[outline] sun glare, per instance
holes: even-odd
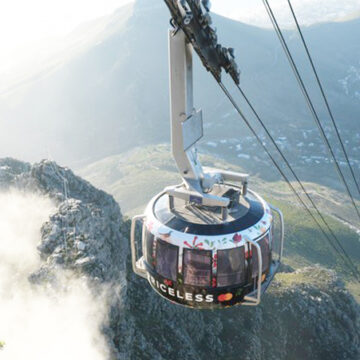
[[[13,65],[22,61],[20,58],[26,59],[27,51],[31,52],[33,47],[45,40],[53,38],[61,37],[69,33],[81,23],[112,13],[117,8],[133,0],[106,0],[102,1],[90,0],[80,0],[72,1],[68,0],[56,1],[36,0],[30,1],[22,0],[0,1],[0,72],[12,67]]]
[[[21,67],[29,68],[44,58],[42,53],[50,52],[50,47],[56,47],[58,38],[62,38],[82,23],[111,13],[124,4],[136,1],[137,0],[78,0],[74,1],[66,0],[55,0],[51,1],[39,0],[28,1],[24,0],[5,0],[0,2],[0,72],[3,84],[8,77],[14,77]],[[355,13],[360,11],[360,0],[345,0],[340,2],[336,0],[293,0],[293,4],[296,9],[302,23],[306,25],[324,21],[332,21],[350,16]],[[212,11],[237,20],[255,25],[268,27],[270,24],[261,1],[237,0],[212,0]],[[272,6],[283,26],[292,26],[291,19],[287,10],[286,0],[272,0]],[[41,44],[46,50],[42,51],[36,48]],[[150,2],[159,0],[146,0]]]

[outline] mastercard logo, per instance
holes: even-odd
[[[221,302],[228,301],[232,299],[233,298],[233,294],[231,293],[225,293],[227,294],[222,294],[218,296],[218,301]]]

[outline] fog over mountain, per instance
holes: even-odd
[[[90,28],[99,27],[91,42],[89,38],[84,47],[76,50],[74,54],[33,78],[9,91],[3,91],[0,98],[0,155],[12,155],[27,160],[35,160],[49,156],[63,163],[79,166],[107,156],[119,153],[135,146],[169,140],[169,122],[167,48],[168,12],[163,2],[155,3],[139,0],[118,10],[115,14],[89,24]],[[287,152],[292,161],[309,165],[309,171],[320,162],[325,165],[327,155],[298,88],[273,32],[244,24],[214,15],[214,19],[222,43],[237,49],[237,58],[242,74],[242,86],[278,140]],[[360,26],[359,19],[349,22],[318,25],[305,29],[305,34],[349,150],[349,156],[356,161],[360,155],[358,121],[360,78],[360,48],[357,38]],[[239,157],[239,161],[247,166],[246,157],[253,154],[261,154],[251,138],[247,139],[248,133],[215,83],[195,59],[195,104],[204,110],[206,138],[202,144],[207,151],[212,151],[214,142],[232,139],[233,144],[225,144],[225,149],[214,151],[227,156]],[[290,30],[286,34],[295,57],[299,60],[307,82],[312,79],[296,34]],[[326,125],[330,125],[315,86],[311,86],[310,92],[313,96]],[[255,168],[262,168],[264,159],[260,157]],[[239,144],[243,149],[239,154],[234,150]],[[325,173],[330,171],[326,168],[320,170]],[[231,91],[236,91],[229,83]]]
[[[5,360],[34,359],[41,359],[50,358],[54,360],[81,358],[92,360],[105,360],[108,352],[105,341],[100,331],[100,326],[106,318],[104,310],[106,306],[99,296],[96,300],[83,278],[75,278],[73,273],[59,270],[56,275],[56,282],[49,279],[40,285],[33,284],[28,277],[42,265],[37,249],[41,236],[40,228],[55,211],[56,207],[54,202],[46,196],[27,191],[13,190],[9,192],[0,191],[0,337],[0,358]]]
[[[54,162],[46,161],[34,165],[9,158],[0,159],[0,336],[0,357],[9,360],[77,359],[103,360],[116,357],[110,355],[115,351],[112,345],[110,321],[120,324],[120,315],[126,289],[125,275],[126,261],[119,256],[128,253],[128,242],[121,232],[123,222],[119,207],[112,197],[92,186],[87,182],[77,177],[68,169],[60,168]]]

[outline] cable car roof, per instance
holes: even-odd
[[[244,245],[247,240],[255,241],[262,237],[269,229],[272,221],[272,217],[269,205],[260,197],[256,193],[251,192],[253,197],[249,211],[244,216],[227,223],[207,224],[192,223],[189,221],[182,220],[169,211],[167,199],[165,193],[158,195],[151,200],[145,212],[147,220],[145,226],[150,232],[164,240],[179,247],[191,247],[204,250],[227,249],[239,246]]]

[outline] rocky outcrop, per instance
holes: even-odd
[[[32,165],[9,159],[2,159],[0,163],[0,188],[4,189],[15,188],[25,191],[39,192],[53,199],[58,205],[56,213],[51,215],[50,219],[41,228],[41,242],[38,247],[41,257],[44,261],[44,268],[50,269],[58,264],[82,274],[86,274],[92,278],[104,281],[118,280],[119,276],[125,272],[126,257],[128,253],[128,242],[122,234],[123,221],[119,206],[111,196],[96,188],[86,181],[78,177],[69,169],[60,167],[53,162],[45,160],[37,164]]]
[[[4,190],[15,189],[22,191],[40,193],[53,199],[57,205],[57,210],[41,228],[41,241],[38,247],[40,257],[43,261],[41,267],[29,276],[29,281],[37,284],[50,283],[56,285],[56,275],[59,269],[72,270],[72,274],[81,277],[86,277],[91,288],[96,293],[106,293],[106,300],[104,306],[109,307],[111,315],[109,323],[105,324],[103,331],[107,335],[110,349],[116,359],[119,353],[112,340],[115,336],[110,329],[114,324],[118,324],[126,305],[126,260],[129,254],[128,239],[122,234],[127,225],[124,222],[118,205],[111,195],[97,189],[86,181],[78,177],[69,169],[61,167],[51,161],[45,160],[32,165],[7,158],[0,160],[0,189]]]
[[[33,283],[51,282],[59,268],[70,269],[80,276],[86,277],[95,292],[106,287],[106,295],[109,306],[109,322],[105,324],[103,331],[107,338],[113,359],[201,359],[288,360],[319,359],[336,360],[345,359],[354,360],[360,358],[360,311],[359,306],[345,288],[334,272],[320,267],[305,268],[294,271],[289,267],[284,267],[284,272],[278,274],[260,306],[256,308],[237,307],[218,311],[198,311],[180,307],[167,302],[152,291],[146,281],[135,276],[131,269],[128,243],[129,223],[122,218],[119,207],[112,197],[78,177],[69,169],[63,168],[50,161],[45,161],[32,165],[9,159],[0,160],[0,188],[7,189],[13,187],[23,190],[40,192],[54,199],[58,206],[56,211],[42,227],[39,253],[43,261],[41,268],[28,277]]]

